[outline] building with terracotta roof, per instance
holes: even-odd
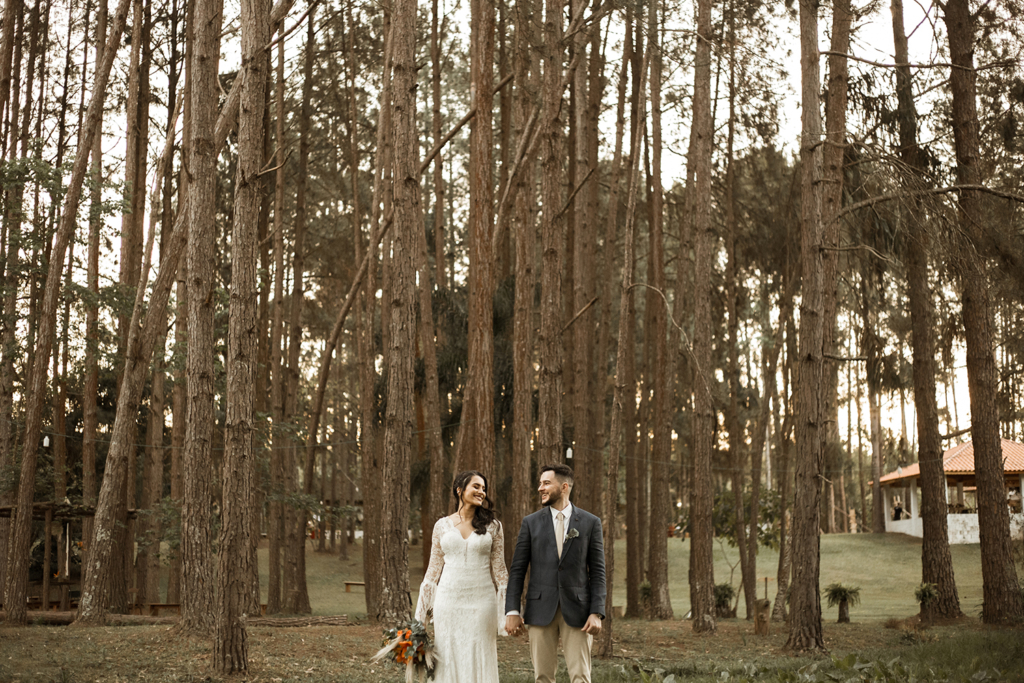
[[[942,457],[946,483],[947,520],[949,543],[954,544],[979,543],[979,539],[973,442],[969,441],[946,450]],[[920,516],[920,467],[917,462],[880,477],[884,503],[888,512],[886,516],[886,531],[923,537],[923,525]],[[1010,517],[1011,535],[1018,539],[1024,530],[1024,515],[1022,511],[1022,492],[1024,488],[1024,444],[1002,438],[1004,473]]]

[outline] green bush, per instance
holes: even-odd
[[[844,602],[854,606],[860,603],[860,587],[847,586],[839,582],[834,582],[825,588],[825,594],[828,606],[833,607],[837,606]]]
[[[736,595],[736,590],[731,584],[724,583],[715,585],[714,592],[715,607],[718,609],[729,608]]]
[[[926,608],[931,601],[938,597],[937,584],[925,582],[922,582],[915,590],[915,597],[918,603],[921,605],[922,609]]]

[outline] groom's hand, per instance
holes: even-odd
[[[511,614],[506,617],[506,630],[509,635],[516,636],[522,635],[523,631],[523,621],[520,615]]]
[[[596,614],[590,614],[587,621],[581,630],[584,632],[595,636],[599,634],[602,628],[602,621],[600,615]]]

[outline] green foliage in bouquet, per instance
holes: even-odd
[[[421,681],[425,679],[433,680],[437,662],[432,642],[424,624],[413,619],[402,627],[387,628],[383,630],[382,648],[373,656],[372,661],[387,659],[406,667],[406,682],[411,683],[416,678]]]

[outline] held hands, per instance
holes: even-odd
[[[590,614],[586,623],[581,630],[586,633],[595,636],[599,634],[602,628],[602,621],[600,615],[596,614]]]
[[[514,636],[522,636],[525,632],[524,624],[520,615],[511,614],[506,617],[506,630],[509,635]]]

